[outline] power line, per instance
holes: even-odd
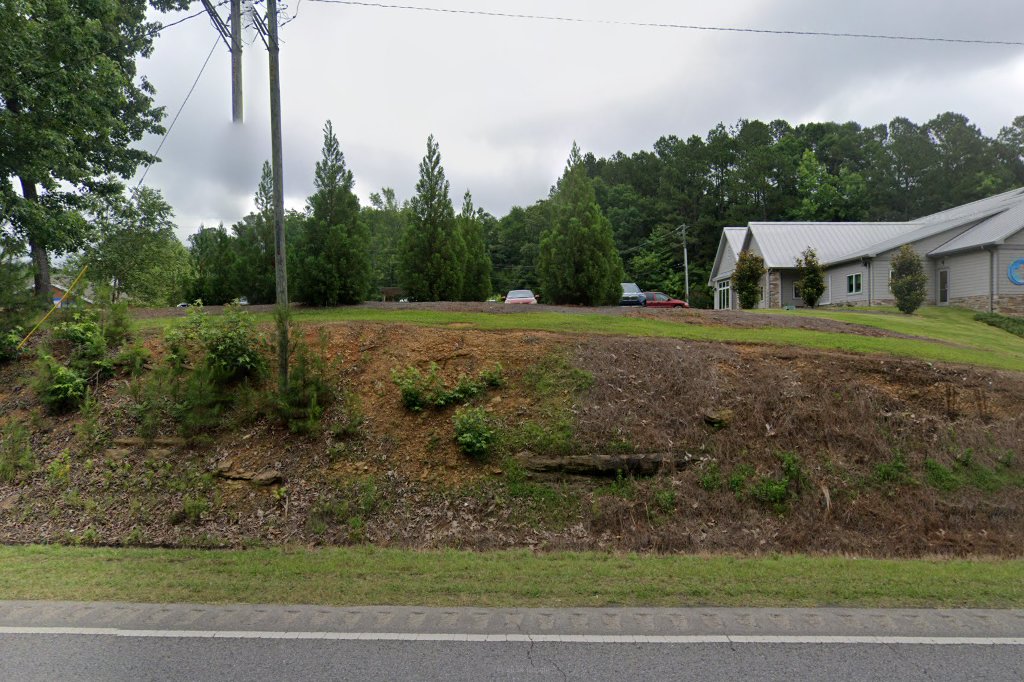
[[[167,24],[162,24],[158,27],[153,29],[147,33],[147,36],[157,35],[167,28],[175,26],[207,13],[205,9],[190,15],[189,15]],[[222,1],[213,6],[218,7],[227,3],[230,0],[220,0]]]
[[[1024,41],[1013,41],[978,39],[968,39],[889,34],[786,30],[743,27],[730,27],[703,25],[599,19],[477,10],[455,9],[424,6],[401,5],[351,0],[309,0],[315,2],[384,9],[403,10],[447,14],[484,16],[489,17],[569,23],[613,25],[643,28],[657,28],[696,31],[812,37],[867,39],[984,45],[995,46],[1024,46]]]
[[[205,61],[202,66],[193,83],[163,136],[153,156],[158,155],[191,95],[195,89],[221,38],[218,34]],[[140,186],[148,173],[148,170],[152,167],[152,163],[146,165],[146,167],[135,188]]]

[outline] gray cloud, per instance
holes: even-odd
[[[282,66],[286,199],[290,208],[301,208],[312,187],[313,167],[320,153],[322,123],[331,118],[363,199],[383,186],[393,186],[401,199],[412,196],[427,134],[436,134],[456,204],[468,186],[478,204],[497,215],[543,198],[560,173],[572,141],[599,155],[648,149],[661,135],[703,135],[717,122],[731,124],[742,118],[857,121],[868,126],[901,115],[920,122],[946,110],[961,111],[990,135],[1012,120],[1024,95],[1024,50],[1017,48],[690,31],[430,14],[303,2],[298,18],[283,29]],[[607,1],[431,0],[436,6],[613,19],[767,28],[1015,40],[1024,16],[1024,4],[1002,0],[970,5],[950,0],[841,3],[807,0],[739,1],[715,4],[649,0],[624,5]],[[195,230],[201,222],[230,224],[249,211],[263,160],[270,157],[266,54],[258,41],[245,53],[246,123],[240,127],[230,125],[229,59],[221,45],[147,178],[175,207],[182,236]],[[200,17],[167,30],[141,68],[158,88],[158,100],[173,116],[214,40],[214,30]],[[151,150],[159,141],[147,138],[142,145]]]

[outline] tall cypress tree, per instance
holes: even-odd
[[[365,225],[359,219],[359,202],[353,191],[353,174],[347,168],[331,123],[327,121],[324,130],[323,158],[316,164],[314,183],[316,191],[307,201],[308,219],[295,254],[298,298],[309,304],[322,305],[353,304],[365,300],[370,283],[370,265],[368,251],[369,235]]]
[[[416,186],[416,196],[410,201],[409,223],[404,235],[401,262],[402,285],[411,299],[421,301],[458,300],[462,294],[466,248],[456,222],[453,206],[449,194],[449,184],[445,177],[437,144],[431,134],[427,142],[427,153],[419,165],[420,176]]]
[[[563,304],[602,305],[613,304],[620,299],[622,292],[620,284],[624,277],[623,266],[615,244],[611,226],[597,202],[593,185],[587,174],[578,146],[574,142],[566,168],[553,193],[552,223],[542,235],[538,263],[538,275],[542,293],[549,302]]]
[[[464,201],[458,220],[461,235],[466,247],[466,257],[464,269],[464,280],[461,299],[468,301],[479,301],[487,299],[492,293],[491,280],[491,272],[492,266],[489,254],[485,244],[482,221],[476,213],[470,193],[468,189],[464,196]]]

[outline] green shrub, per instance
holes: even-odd
[[[320,329],[318,350],[315,354],[301,338],[296,341],[290,362],[289,384],[287,392],[279,404],[279,413],[292,432],[310,434],[318,432],[324,409],[334,400],[335,392],[330,383],[327,349],[328,339],[325,331]]]
[[[22,340],[24,332],[20,326],[15,326],[0,332],[0,364],[6,363],[15,359],[19,356],[20,352],[18,347]]]
[[[31,448],[29,430],[20,421],[10,421],[0,429],[0,481],[13,482],[21,472],[31,472],[35,467],[35,456]]]
[[[87,391],[80,410],[81,420],[75,427],[76,436],[81,446],[81,455],[90,455],[100,450],[106,442],[106,433],[99,420],[101,413],[101,408],[91,391]]]
[[[476,407],[458,409],[453,418],[455,434],[455,439],[461,451],[471,458],[479,460],[485,459],[490,453],[495,435],[495,430],[488,415],[483,408]]]
[[[173,524],[179,524],[185,522],[193,524],[198,524],[202,519],[203,514],[209,511],[210,506],[208,501],[204,498],[187,495],[183,499],[182,508],[172,514],[170,519]]]
[[[762,504],[768,505],[778,512],[784,511],[792,494],[789,480],[785,478],[777,479],[765,476],[760,478],[751,488],[750,494],[753,499]]]
[[[478,380],[465,375],[460,375],[455,386],[449,389],[439,376],[439,369],[436,363],[431,363],[429,371],[425,376],[417,367],[410,366],[402,370],[392,369],[392,379],[399,388],[403,405],[411,411],[418,412],[429,407],[444,408],[450,405],[468,403],[489,388],[495,388],[504,385],[504,380],[500,364],[482,371]]]
[[[1002,329],[1018,336],[1024,337],[1024,319],[1006,316],[995,313],[978,313],[974,315],[974,319],[995,327]]]
[[[677,502],[677,496],[675,491],[670,489],[662,489],[656,491],[654,495],[654,503],[656,508],[663,513],[668,514],[675,510]]]
[[[728,479],[728,486],[730,490],[738,496],[742,496],[746,489],[747,480],[754,475],[755,471],[750,465],[742,464],[735,468]]]
[[[505,379],[503,373],[503,368],[500,363],[496,363],[491,369],[485,369],[480,372],[480,378],[486,386],[493,388],[499,388],[505,385]]]
[[[264,342],[258,333],[252,316],[245,312],[236,303],[226,306],[226,312],[213,323],[209,325],[202,339],[206,352],[206,365],[212,369],[215,382],[222,385],[234,383],[246,378],[261,378],[267,371],[266,359],[263,352]]]
[[[745,309],[755,308],[761,300],[761,287],[762,279],[766,271],[764,258],[745,249],[740,253],[734,268],[732,279],[732,286],[736,292],[741,307]]]
[[[889,286],[896,301],[896,307],[902,312],[909,315],[919,308],[926,298],[927,277],[924,271],[922,260],[909,244],[904,244],[893,257],[890,264],[892,274]]]
[[[132,376],[138,376],[144,371],[151,358],[151,354],[149,350],[140,343],[135,343],[122,349],[115,357],[113,361],[113,365],[120,370]]]
[[[720,490],[723,484],[719,465],[717,461],[710,461],[699,477],[698,482],[699,487],[709,492],[714,492]]]
[[[87,383],[80,373],[73,369],[65,366],[48,354],[44,354],[39,357],[34,385],[39,398],[50,411],[58,413],[71,411],[77,408],[85,398],[87,387]]]
[[[101,307],[99,323],[108,348],[115,349],[120,347],[130,338],[132,325],[129,309],[127,303],[120,302]]]

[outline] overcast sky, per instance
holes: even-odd
[[[598,156],[649,149],[661,135],[705,135],[716,123],[784,118],[792,123],[829,120],[876,124],[902,115],[921,123],[944,111],[962,112],[990,136],[1024,112],[1024,48],[715,32],[458,15],[302,1],[282,10],[298,17],[283,27],[281,54],[286,206],[299,209],[312,191],[313,168],[320,153],[324,121],[331,119],[362,199],[388,185],[403,199],[412,196],[428,134],[436,135],[456,206],[467,187],[481,207],[500,217],[513,205],[528,205],[545,196],[561,171],[573,140]],[[735,0],[715,3],[681,0],[407,0],[424,6],[611,20],[807,31],[874,33],[1013,41],[1024,35],[1024,4],[1017,0],[859,0]],[[258,39],[249,43],[244,61],[245,123],[236,127],[230,120],[230,55],[221,42],[146,179],[174,206],[182,238],[203,224],[232,223],[250,211],[262,161],[270,158],[267,53]],[[166,29],[139,68],[157,88],[156,101],[168,109],[167,125],[185,97],[217,36],[209,21],[202,16]],[[199,10],[199,2],[188,12],[164,15],[164,24]],[[148,136],[140,145],[152,152],[160,139]]]

